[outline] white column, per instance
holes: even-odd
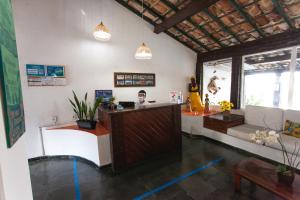
[[[296,69],[297,55],[297,47],[293,47],[291,51],[291,55],[290,72],[290,79],[289,84],[288,101],[288,108],[291,109],[293,105],[293,101],[294,85],[294,74]]]

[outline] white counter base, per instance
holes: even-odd
[[[110,140],[110,134],[107,134],[99,136],[86,132],[78,130],[58,129],[60,127],[43,127],[42,130],[42,136],[44,148],[45,156],[60,156],[64,155],[77,156],[84,158],[94,163],[99,167],[107,165],[111,163]]]

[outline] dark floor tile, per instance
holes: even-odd
[[[241,160],[249,156],[249,154],[207,139],[191,139],[183,136],[183,148],[181,156],[174,155],[157,158],[133,168],[118,175],[113,175],[112,171],[108,168],[98,169],[91,166],[82,161],[77,161],[77,172],[81,197],[81,200],[129,200],[163,185],[168,182],[180,176],[205,165],[209,162],[219,158],[224,158],[219,164],[206,169],[151,195],[144,199],[155,200],[206,200],[225,199],[243,200],[256,199],[260,200],[271,199],[279,199],[268,192],[258,187],[253,188],[249,182],[244,180],[242,182],[242,193],[234,193],[232,167]],[[74,172],[73,167],[74,163],[72,159],[52,159],[50,160],[41,160],[30,163],[30,168],[34,200],[75,200]]]

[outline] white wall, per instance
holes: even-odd
[[[33,200],[32,194],[30,177],[25,145],[26,143],[24,135],[16,142],[12,148],[8,149],[6,145],[6,140],[4,124],[2,102],[2,98],[0,95],[0,157],[0,200]]]
[[[188,77],[194,74],[196,63],[196,54],[165,34],[153,34],[153,27],[113,0],[12,0],[13,4],[19,58],[21,69],[27,132],[26,137],[28,148],[28,157],[34,157],[42,155],[41,146],[38,127],[52,123],[52,116],[58,116],[59,123],[68,122],[72,120],[73,113],[67,99],[73,89],[81,96],[87,91],[92,99],[95,89],[112,89],[117,100],[136,100],[138,91],[142,88],[113,88],[113,72],[136,72],[155,73],[157,78],[156,87],[152,88],[145,88],[149,99],[155,99],[159,102],[168,101],[168,92],[174,90],[182,90],[186,97]],[[40,64],[57,64],[66,65],[66,73],[68,80],[68,85],[64,87],[28,87],[24,69],[27,63]],[[92,34],[93,28],[102,20],[112,32],[112,40],[108,43],[102,43],[93,39]],[[144,32],[144,41],[150,46],[153,52],[153,59],[149,61],[139,61],[134,59],[134,53],[142,41]]]

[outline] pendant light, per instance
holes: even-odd
[[[135,54],[135,58],[141,60],[152,59],[152,53],[150,48],[143,42],[138,48]],[[142,19],[144,22],[143,16],[144,18],[144,0],[142,0],[142,9],[141,13],[142,15]]]
[[[96,26],[93,33],[94,38],[97,40],[105,42],[110,40],[111,39],[111,35],[108,29],[103,23],[101,20],[101,23]],[[104,6],[102,1],[101,0],[101,5],[100,12],[103,13],[102,10],[102,6]]]
[[[95,29],[93,34],[96,40],[102,41],[105,42],[110,40],[111,39],[111,35],[108,29],[103,23],[101,20],[101,23],[97,25]]]

